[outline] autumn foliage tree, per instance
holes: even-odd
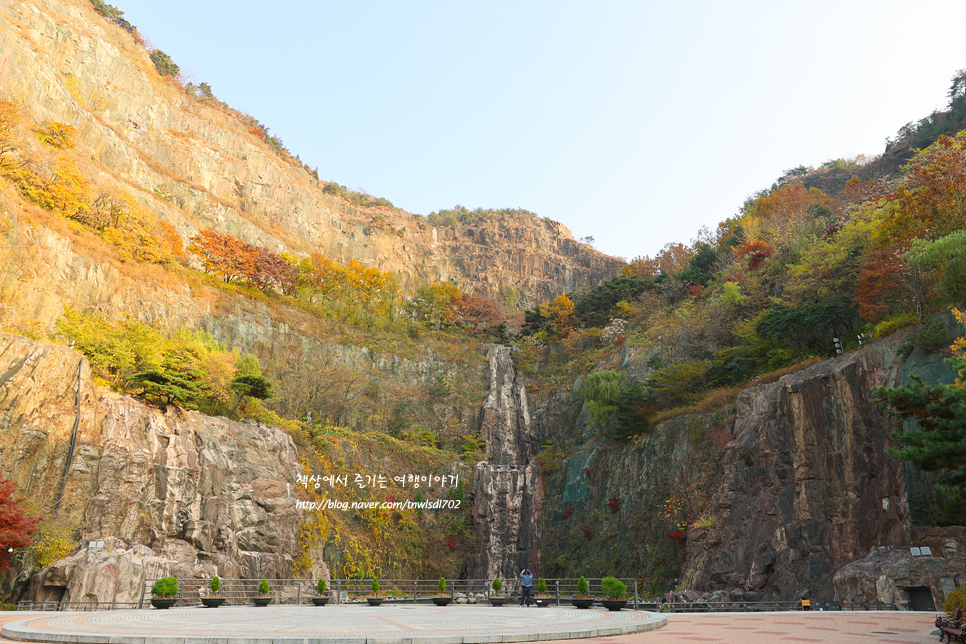
[[[688,265],[693,254],[693,250],[680,243],[667,243],[654,257],[644,256],[636,258],[622,268],[622,273],[627,276],[640,278],[655,277],[662,272],[671,275],[685,269]]]
[[[28,517],[20,503],[13,497],[16,486],[14,482],[0,476],[0,573],[10,569],[10,560],[14,557],[10,550],[27,546],[32,543],[31,537],[41,519],[38,517]]]
[[[747,258],[749,271],[754,271],[758,269],[765,260],[772,256],[775,247],[763,240],[759,239],[755,239],[744,243],[736,252],[737,258]]]
[[[966,132],[961,132],[954,138],[941,135],[934,145],[918,153],[911,163],[904,183],[886,197],[887,201],[894,204],[883,226],[883,235],[890,241],[906,249],[915,238],[933,240],[966,228]]]
[[[200,258],[204,272],[212,274],[227,283],[240,282],[262,289],[270,289],[282,292],[288,292],[295,286],[298,275],[296,269],[281,256],[265,248],[244,242],[230,235],[225,235],[209,230],[204,230],[192,238],[187,250]]]
[[[413,315],[417,321],[431,328],[439,328],[453,323],[454,312],[453,303],[462,297],[459,288],[451,282],[447,281],[430,285],[425,285],[419,288],[411,303]]]
[[[470,294],[463,294],[452,302],[453,314],[453,322],[457,325],[477,330],[481,330],[496,326],[503,322],[505,318],[503,307],[493,299],[482,296]]]

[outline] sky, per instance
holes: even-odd
[[[578,239],[591,236],[598,251],[628,259],[653,254],[667,243],[692,241],[700,230],[736,214],[749,196],[768,187],[788,168],[883,151],[885,141],[904,125],[945,107],[953,73],[966,67],[966,0],[480,0],[111,0],[154,46],[168,53],[192,82],[208,82],[217,98],[257,119],[324,179],[389,200],[398,207],[422,215],[459,204],[470,209],[520,207],[565,224]]]

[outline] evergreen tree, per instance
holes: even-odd
[[[943,472],[937,487],[948,499],[940,511],[942,520],[958,523],[966,518],[966,388],[963,383],[966,378],[966,356],[959,355],[948,360],[958,371],[960,377],[954,385],[926,385],[919,376],[913,376],[913,383],[894,388],[874,388],[875,400],[889,416],[903,420],[914,419],[918,430],[896,434],[891,437],[903,447],[889,451],[891,454],[912,464],[917,470]],[[964,340],[960,339],[952,348],[960,347]]]

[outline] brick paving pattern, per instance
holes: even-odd
[[[779,644],[783,643],[850,644],[860,643],[907,644],[937,643],[938,635],[929,635],[935,614],[902,612],[834,613],[718,613],[668,614],[666,625],[658,629],[606,637],[592,636],[594,630],[639,624],[652,614],[627,611],[612,613],[600,610],[581,611],[569,608],[467,607],[385,606],[379,607],[237,607],[214,609],[128,610],[93,613],[8,613],[0,617],[0,625],[29,618],[28,625],[50,636],[46,641],[68,641],[69,634],[86,635],[101,633],[99,637],[74,641],[119,641],[120,636],[138,644],[180,644],[185,637],[227,644],[234,639],[241,644],[267,644],[273,639],[278,644],[309,644],[321,640],[351,644],[398,642],[402,644],[456,644],[462,641],[493,642],[544,639],[548,634],[568,631],[575,635],[592,635],[579,641],[583,644],[683,644],[689,642],[724,644]],[[5,634],[0,644],[13,644]],[[543,641],[565,642],[572,638]]]

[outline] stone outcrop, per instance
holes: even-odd
[[[941,607],[947,593],[966,580],[966,561],[962,557],[950,559],[938,556],[914,556],[909,547],[874,547],[867,556],[843,566],[834,576],[835,599],[848,604],[894,604],[901,610],[934,610]],[[910,596],[914,589],[927,590],[933,602],[932,606],[912,606],[916,599]]]
[[[739,396],[733,440],[723,452],[720,488],[713,497],[710,514],[715,524],[701,533],[689,535],[687,573],[690,587],[701,590],[726,590],[753,599],[830,599],[832,578],[837,568],[866,554],[872,546],[908,544],[909,537],[903,463],[887,454],[888,436],[898,428],[871,400],[873,386],[895,386],[901,379],[900,365],[895,358],[896,339],[818,364],[769,384],[748,389]]]
[[[140,544],[131,545],[114,538],[104,539],[104,548],[85,548],[32,576],[25,597],[30,600],[40,602],[91,602],[129,604],[138,602],[144,597],[151,597],[144,590],[144,580],[170,576],[180,579],[199,578],[210,578],[218,574],[216,566],[210,563],[187,563],[158,555],[154,550]]]
[[[476,549],[469,562],[469,577],[477,579],[515,579],[522,568],[535,566],[540,557],[540,537],[539,530],[543,503],[538,469],[533,460],[530,415],[525,387],[517,382],[509,347],[490,344],[487,354],[489,365],[489,394],[483,403],[481,434],[487,445],[488,460],[477,463],[474,477],[472,519],[477,540]]]
[[[296,511],[294,481],[301,472],[294,443],[283,431],[250,422],[237,422],[170,407],[160,411],[129,397],[93,391],[88,365],[69,349],[0,333],[0,456],[8,476],[40,507],[54,508],[63,486],[66,491],[55,518],[79,532],[82,542],[105,540],[105,550],[83,551],[54,565],[31,584],[29,600],[65,595],[76,600],[137,601],[140,579],[167,571],[196,576],[292,578],[299,545],[300,514]],[[79,409],[76,447],[71,462],[67,462],[71,433]],[[114,572],[100,579],[92,572],[103,566]],[[76,400],[78,364],[80,368],[80,405]]]

